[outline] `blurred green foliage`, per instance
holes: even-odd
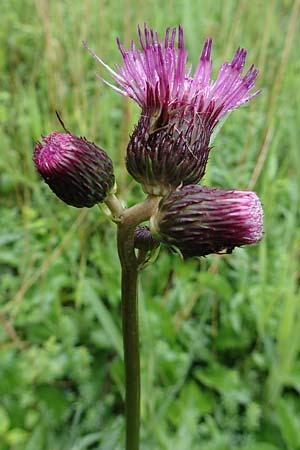
[[[102,70],[81,45],[82,38],[110,65],[121,61],[114,39],[118,34],[127,45],[136,33],[136,25],[144,21],[163,32],[166,26],[180,23],[184,26],[190,61],[195,63],[206,36],[214,37],[214,72],[222,61],[231,57],[237,46],[249,49],[248,64],[253,62],[261,69],[258,83],[263,93],[247,106],[231,114],[214,143],[205,183],[225,188],[255,189],[261,197],[265,213],[265,237],[259,246],[235,250],[232,255],[214,256],[182,263],[179,257],[162,250],[157,261],[142,273],[140,303],[142,367],[142,450],[295,450],[300,449],[300,325],[299,265],[300,245],[299,199],[300,166],[299,143],[300,104],[299,13],[299,1],[189,0],[149,1],[59,0],[2,0],[0,36],[0,207],[0,448],[4,450],[121,450],[123,440],[123,379],[119,276],[114,227],[98,209],[77,210],[61,203],[37,177],[31,159],[35,141],[43,134],[60,129],[54,113],[57,108],[71,132],[86,137],[106,149],[115,162],[120,197],[129,205],[143,198],[141,190],[124,171],[124,155],[127,140],[140,111],[133,103],[119,96],[95,79],[94,72]]]

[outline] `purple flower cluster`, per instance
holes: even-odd
[[[97,77],[122,95],[132,98],[141,108],[141,116],[130,139],[127,149],[126,165],[129,172],[142,186],[146,194],[163,196],[157,213],[151,220],[151,232],[158,240],[179,249],[184,257],[205,255],[225,250],[229,251],[237,246],[255,243],[261,239],[263,230],[262,221],[263,214],[259,199],[254,192],[233,190],[229,191],[204,187],[197,185],[204,175],[210,149],[210,138],[215,126],[223,115],[247,102],[258,94],[259,90],[252,92],[258,72],[252,64],[243,76],[247,51],[239,47],[232,60],[221,65],[216,80],[211,80],[212,64],[211,56],[212,40],[207,38],[194,72],[187,64],[187,52],[184,46],[183,28],[173,29],[167,28],[164,39],[160,40],[157,33],[145,25],[143,30],[138,27],[140,49],[132,42],[130,48],[126,51],[117,38],[117,42],[123,61],[123,66],[116,65],[114,70],[109,67],[91,50],[84,44],[101,65],[107,69],[118,86],[108,82],[100,76]]]
[[[232,190],[228,191],[204,187],[197,184],[204,176],[210,149],[210,141],[213,130],[223,115],[247,102],[258,94],[258,90],[253,90],[258,72],[253,65],[243,74],[246,58],[246,50],[238,48],[232,60],[221,65],[215,81],[211,80],[212,64],[211,55],[212,39],[207,39],[194,71],[188,65],[182,27],[167,29],[163,40],[159,40],[158,33],[148,28],[145,23],[143,30],[138,26],[139,46],[133,41],[128,51],[117,41],[123,64],[112,69],[90,49],[84,44],[96,60],[108,70],[117,86],[97,76],[120,94],[131,98],[141,107],[141,116],[130,138],[127,149],[126,165],[129,172],[148,194],[162,197],[156,214],[151,218],[150,226],[136,229],[135,240],[137,248],[154,248],[158,244],[153,238],[179,249],[184,257],[199,256],[231,249],[237,246],[258,242],[262,235],[262,208],[258,198],[254,192]],[[44,143],[37,143],[34,155],[34,161],[40,174],[59,198],[71,205],[78,207],[91,206],[106,199],[112,191],[114,184],[113,164],[107,154],[93,143],[67,133],[53,133],[43,139]]]

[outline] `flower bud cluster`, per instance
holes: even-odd
[[[132,42],[130,49],[125,50],[117,39],[124,65],[112,70],[91,50],[84,44],[101,65],[106,68],[118,86],[113,85],[99,77],[104,82],[123,95],[131,98],[141,107],[141,116],[130,138],[127,149],[126,166],[131,175],[149,195],[162,197],[158,209],[150,221],[150,227],[138,227],[135,233],[135,247],[148,252],[157,246],[158,241],[177,248],[184,257],[199,256],[225,251],[231,251],[234,247],[258,242],[262,236],[262,208],[257,195],[251,191],[223,190],[205,187],[198,185],[204,176],[210,149],[210,139],[213,131],[222,116],[253,98],[259,91],[252,92],[258,72],[252,65],[243,76],[247,50],[238,48],[232,60],[222,64],[215,82],[211,80],[212,62],[211,57],[212,39],[207,39],[193,74],[188,66],[182,27],[167,29],[163,40],[159,41],[158,34],[145,25],[144,29],[138,28],[140,49]],[[56,195],[66,203],[76,207],[90,207],[105,200],[113,191],[115,183],[112,161],[104,151],[85,139],[67,133],[53,133],[43,138],[43,143],[37,143],[33,158],[38,171]]]

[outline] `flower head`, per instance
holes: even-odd
[[[261,204],[256,194],[252,191],[232,190],[224,190],[196,185],[189,185],[173,192],[166,198],[161,201],[158,212],[151,220],[151,231],[154,237],[168,245],[178,248],[184,257],[201,256],[226,250],[230,251],[235,247],[257,243],[261,239],[263,230],[263,214]]]
[[[39,173],[55,194],[66,203],[79,208],[84,207],[91,207],[96,204],[103,201],[113,188],[114,184],[114,178],[112,161],[106,153],[94,144],[81,137],[77,137],[69,133],[62,133],[54,132],[49,135],[42,138],[43,143],[38,142],[35,148],[33,159]]]
[[[258,71],[252,65],[243,76],[247,50],[238,48],[231,62],[226,62],[221,66],[216,81],[211,80],[212,63],[211,56],[212,39],[207,39],[193,74],[192,68],[187,66],[187,53],[185,49],[183,31],[181,27],[171,29],[167,28],[164,39],[160,40],[157,33],[145,25],[143,30],[138,26],[138,31],[140,48],[137,48],[133,40],[129,49],[125,51],[118,38],[117,40],[123,61],[123,66],[116,65],[113,71],[93,52],[89,49],[93,56],[107,69],[119,87],[99,78],[118,92],[135,100],[142,109],[141,118],[134,131],[127,149],[127,169],[136,180],[142,183],[146,192],[163,194],[179,186],[197,182],[203,177],[209,152],[209,144],[211,133],[221,117],[229,111],[245,103],[260,92],[252,92]],[[179,165],[181,170],[175,170]]]

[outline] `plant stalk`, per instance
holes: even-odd
[[[137,287],[138,277],[138,261],[134,249],[134,231],[137,225],[150,218],[158,204],[159,197],[151,197],[141,203],[123,211],[122,219],[118,225],[118,250],[122,271],[121,283],[122,313],[123,342],[124,350],[125,384],[125,404],[126,426],[126,450],[139,450],[140,411],[140,364],[139,341],[138,304],[138,291]]]
[[[126,264],[122,265],[121,293],[122,297],[122,322],[124,355],[125,377],[125,404],[126,426],[126,450],[138,450],[139,446],[140,410],[140,366],[139,343],[138,305],[137,280],[138,274],[136,257],[127,253]]]

